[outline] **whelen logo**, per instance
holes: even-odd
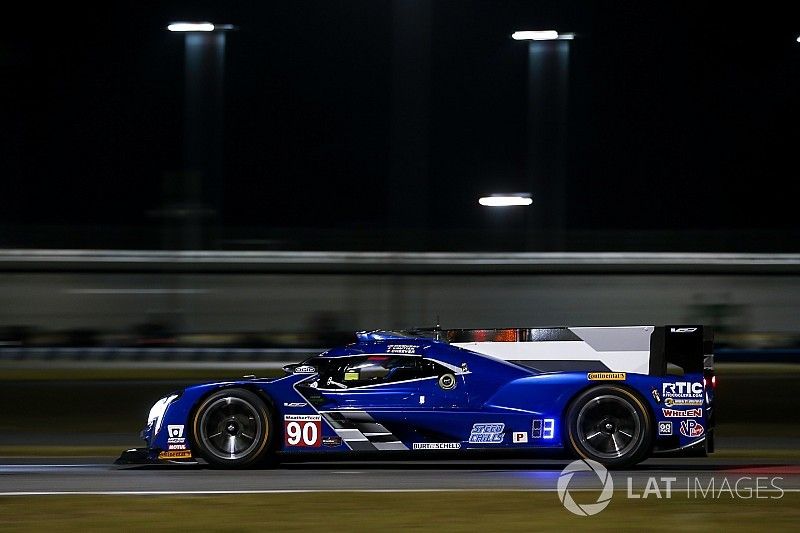
[[[670,418],[683,418],[702,417],[702,409],[699,408],[695,409],[679,410],[664,408],[662,408],[663,416]]]

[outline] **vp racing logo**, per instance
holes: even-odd
[[[561,472],[557,484],[557,492],[560,500],[566,509],[572,513],[581,516],[591,516],[599,513],[607,507],[613,495],[614,486],[612,478],[605,467],[596,461],[587,459],[573,461]],[[569,491],[569,486],[575,474],[581,472],[594,472],[602,485],[602,490],[595,503],[581,504],[576,503]]]

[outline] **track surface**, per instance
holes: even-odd
[[[24,493],[140,493],[155,492],[178,493],[358,490],[383,491],[408,490],[555,490],[559,475],[568,461],[542,460],[408,461],[387,461],[284,464],[272,469],[225,471],[194,465],[113,466],[108,458],[97,458],[90,461],[3,460],[0,466],[0,496]],[[677,490],[700,483],[705,487],[714,479],[718,488],[726,477],[730,484],[742,477],[782,478],[776,483],[783,490],[800,491],[800,462],[768,460],[721,460],[705,459],[651,459],[630,470],[612,472],[616,490],[627,490],[629,482],[633,490],[641,492],[651,478],[675,478],[673,487]],[[597,489],[599,481],[592,473],[573,477],[570,488]]]

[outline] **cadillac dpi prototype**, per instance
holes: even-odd
[[[195,385],[171,394],[154,403],[141,436],[148,446],[124,452],[118,463],[203,460],[217,466],[244,467],[288,457],[352,456],[365,453],[413,456],[422,452],[453,457],[469,453],[516,450],[529,456],[542,452],[566,452],[616,468],[637,463],[654,454],[703,455],[714,450],[714,377],[711,331],[701,326],[635,326],[519,329],[376,331],[357,333],[357,341],[285,367],[285,377],[244,379]]]

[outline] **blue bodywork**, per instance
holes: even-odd
[[[589,380],[587,372],[544,372],[470,351],[437,340],[384,332],[360,333],[356,343],[324,352],[287,372],[295,372],[279,378],[235,380],[194,385],[176,393],[158,424],[152,422],[140,433],[146,444],[148,460],[190,460],[192,415],[201,400],[217,390],[235,387],[255,391],[266,401],[272,415],[273,449],[280,454],[307,454],[325,452],[503,449],[536,450],[565,449],[564,415],[571,401],[586,388],[612,383],[634,392],[650,410],[654,424],[654,451],[688,451],[701,444],[710,430],[709,417],[713,403],[713,390],[705,385],[703,374],[667,375],[626,374],[624,379],[611,382]],[[329,386],[321,381],[318,366],[359,357],[415,357],[440,369],[432,376],[345,388]],[[306,438],[292,443],[286,432],[291,420],[300,420],[299,424],[316,424],[319,435],[310,427]],[[442,370],[456,382],[439,380]],[[178,454],[163,453],[180,449]],[[693,400],[680,399],[691,395]]]

